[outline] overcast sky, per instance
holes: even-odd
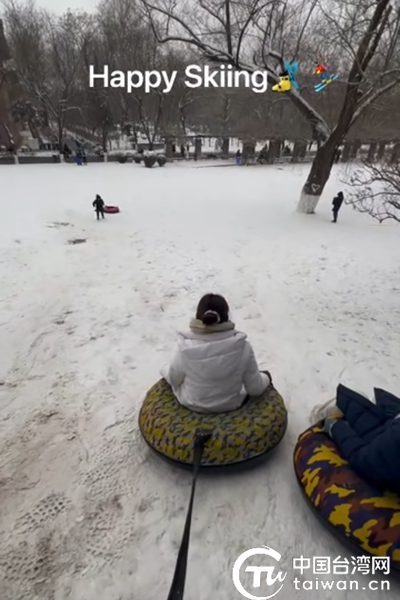
[[[50,10],[58,14],[61,14],[67,11],[69,8],[73,10],[77,9],[89,11],[93,10],[97,4],[97,0],[36,0],[36,5]]]

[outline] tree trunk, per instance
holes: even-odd
[[[316,155],[306,182],[302,190],[299,203],[296,211],[307,214],[314,214],[321,195],[326,184],[329,178],[334,161],[337,145],[336,138],[332,134],[327,142],[321,146]]]
[[[349,162],[351,156],[352,148],[352,142],[346,141],[344,145],[343,152],[341,160],[345,163]]]
[[[166,142],[166,154],[167,158],[173,158],[173,140],[171,139],[167,139]]]
[[[195,138],[195,160],[198,160],[200,157],[201,159],[202,151],[202,139],[200,138]]]
[[[186,122],[185,107],[179,107],[180,111],[180,122],[183,136],[186,137],[187,133]]]
[[[301,142],[297,141],[294,144],[293,151],[291,159],[291,163],[296,163],[300,162],[301,144]]]
[[[400,156],[400,142],[396,142],[394,145],[393,149],[391,154],[390,161],[391,164],[395,164],[399,162]]]
[[[255,143],[253,142],[244,142],[243,145],[242,160],[242,164],[248,164],[249,160],[250,159],[254,158],[255,154]]]
[[[102,130],[102,146],[103,152],[107,152],[107,127],[103,125]]]
[[[59,154],[61,154],[63,150],[63,123],[61,118],[59,118],[58,121],[58,150]]]
[[[385,141],[383,141],[379,143],[379,144],[377,156],[377,161],[379,161],[383,159],[385,154],[387,142]]]
[[[267,163],[270,164],[274,164],[275,160],[280,158],[281,152],[281,140],[279,139],[275,139],[270,141],[267,155]]]
[[[305,159],[307,154],[307,143],[305,142],[300,142],[300,155],[299,155],[301,159]]]
[[[300,162],[302,158],[304,158],[307,152],[307,142],[301,141],[296,141],[294,145],[293,152],[291,160],[292,163],[298,163]]]
[[[38,128],[38,127],[34,120],[28,119],[28,125],[33,139],[38,139],[40,138],[40,134]]]
[[[230,138],[228,138],[224,137],[222,141],[222,156],[224,157],[228,157],[229,153]]]
[[[374,163],[377,149],[377,144],[376,142],[372,142],[369,147],[367,158],[367,162],[371,164]]]
[[[356,160],[358,156],[358,154],[361,148],[361,141],[359,140],[355,140],[352,144],[350,152],[350,160]]]

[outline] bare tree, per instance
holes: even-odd
[[[396,162],[388,161],[377,165],[369,163],[365,163],[363,168],[357,170],[354,174],[350,176],[348,182],[351,186],[351,192],[347,195],[346,203],[350,205],[359,212],[368,214],[381,223],[387,220],[394,220],[400,223],[400,163],[397,158]]]
[[[158,44],[148,23],[144,23],[142,15],[138,10],[135,2],[128,0],[103,0],[98,9],[98,17],[100,30],[110,69],[120,70],[124,72],[168,69],[169,55],[161,52]],[[136,88],[129,93],[123,88],[113,90],[113,94],[118,100],[124,124],[130,124],[136,132],[140,130],[146,137],[151,149],[159,133],[165,106],[168,101],[167,95],[158,89],[153,89],[148,93],[142,86]]]
[[[199,97],[194,91],[183,86],[180,86],[180,92],[178,102],[179,115],[180,127],[182,133],[185,138],[188,132],[188,113],[189,107],[193,107],[194,104]]]
[[[70,11],[58,19],[50,18],[47,25],[49,47],[48,54],[52,85],[49,90],[41,90],[52,120],[57,124],[58,144],[61,153],[63,148],[63,133],[67,123],[68,114],[72,111],[80,111],[82,107],[74,104],[74,95],[80,79],[82,62],[84,54],[93,34],[91,18],[84,14],[75,14]]]
[[[47,17],[47,13],[43,11],[37,11],[33,2],[29,2],[23,8],[11,0],[4,4],[4,14],[14,67],[19,81],[23,89],[25,97],[20,100],[24,102],[29,101],[33,103],[33,109],[42,114],[44,122],[48,121],[48,112],[42,93],[49,81],[49,67],[47,61],[47,48],[44,30]]]
[[[94,27],[93,36],[89,43],[84,49],[82,59],[82,103],[83,107],[80,113],[82,126],[88,128],[92,134],[100,136],[102,148],[105,153],[108,151],[110,137],[115,130],[118,122],[120,122],[121,112],[118,101],[120,95],[112,92],[116,91],[102,85],[99,80],[95,80],[92,87],[88,86],[90,67],[93,66],[95,72],[100,72],[103,65],[107,65],[113,69],[113,57],[110,51],[110,47],[107,41],[104,37],[104,32],[100,24],[97,22]]]
[[[43,142],[40,130],[41,127],[45,126],[45,119],[43,114],[28,100],[21,100],[21,99],[12,104],[12,115],[16,122],[20,123],[23,128],[28,127],[33,138],[39,140],[39,144]]]
[[[114,131],[116,127],[116,116],[117,112],[113,104],[112,94],[109,89],[102,86],[100,82],[94,81],[94,88],[87,88],[85,96],[84,119],[84,125],[90,125],[91,133],[100,135],[103,152],[108,152],[108,143],[111,135]],[[97,54],[91,62],[95,68],[98,63]]]
[[[13,57],[18,77],[24,89],[27,98],[40,112],[46,125],[56,124],[59,151],[62,151],[64,129],[66,125],[68,112],[80,108],[73,105],[74,93],[78,84],[83,51],[90,38],[90,18],[85,15],[80,15],[69,13],[57,19],[45,11],[36,9],[34,3],[30,2],[26,5],[19,5],[13,0],[9,0],[5,5],[5,18],[7,22]]]
[[[205,60],[219,64],[230,64],[235,68],[252,72],[260,68],[267,69],[270,83],[276,83],[285,60],[301,59],[303,67],[315,63],[321,54],[335,53],[339,58],[337,67],[348,75],[341,109],[334,127],[330,128],[323,117],[304,96],[293,88],[288,94],[292,102],[310,124],[314,137],[319,143],[319,148],[301,194],[298,211],[313,214],[330,174],[336,150],[365,109],[383,94],[400,83],[399,44],[399,9],[393,10],[392,0],[361,0],[356,3],[351,0],[302,0],[294,4],[288,0],[246,0],[239,3],[232,0],[199,0],[195,2],[177,2],[173,0],[139,0],[158,40],[162,43],[182,43],[196,47]]]

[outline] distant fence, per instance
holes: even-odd
[[[48,156],[32,155],[26,155],[20,154],[18,157],[18,164],[58,164],[61,162],[60,155],[56,154]],[[9,156],[0,156],[0,165],[10,165],[17,164],[13,155]],[[87,155],[87,163],[94,163],[105,162],[103,157],[92,155]],[[118,162],[118,157],[114,155],[109,155],[107,158],[107,162]],[[75,164],[75,159],[64,159],[65,163]]]
[[[183,158],[180,153],[174,154],[168,161],[199,160],[223,160],[230,159],[234,160],[236,153],[232,152],[224,153],[221,151],[209,151],[203,150],[202,154],[196,156],[195,152],[191,152]],[[18,164],[58,164],[62,162],[59,153],[45,155],[39,154],[29,154],[19,153],[18,158]],[[101,156],[87,154],[86,159],[87,163],[114,162],[126,162],[131,163],[133,160],[133,152],[123,151],[116,153],[108,154],[106,158]],[[274,158],[271,164],[295,164],[310,163],[314,160],[316,153],[316,149],[309,149],[303,157],[298,156],[294,161],[292,154],[288,155],[282,155]],[[356,156],[343,156],[340,164],[358,162],[367,158],[368,154],[368,149],[362,146],[358,151]],[[0,165],[9,165],[16,164],[14,155],[10,154],[0,155]],[[257,162],[258,152],[250,154],[244,164],[253,164]],[[71,164],[75,163],[75,157],[67,158],[62,157],[64,163]],[[385,152],[385,157],[390,151],[388,148]],[[121,160],[121,156],[126,156],[125,160]],[[156,147],[158,151],[163,148]],[[265,164],[266,160],[261,162]]]
[[[59,154],[46,156],[36,155],[28,155],[18,154],[18,164],[60,164],[61,160]],[[228,155],[218,152],[204,152],[201,156],[197,157],[197,160],[223,160],[230,159],[234,160],[235,154],[230,152]],[[115,154],[108,154],[106,162],[103,156],[87,155],[86,159],[88,163],[117,162],[121,159]],[[0,165],[10,165],[17,164],[13,155],[6,156],[0,156]],[[185,158],[178,154],[172,157],[174,158],[168,159],[173,161],[196,160],[195,154],[191,153]],[[290,163],[292,158],[287,156],[275,159],[275,164]],[[300,163],[312,161],[315,153],[310,153],[305,157],[296,161]],[[68,164],[75,164],[75,158],[64,159],[62,161]],[[128,155],[126,162],[133,162],[133,157]],[[251,162],[256,162],[254,158]]]

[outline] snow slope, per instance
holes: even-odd
[[[238,475],[201,476],[197,492],[185,600],[240,599],[231,580],[232,565],[241,552],[264,543],[283,554],[281,569],[290,571],[279,600],[398,598],[394,582],[391,591],[293,591],[292,557],[350,555],[322,528],[303,502],[294,479],[291,460],[296,437],[307,426],[311,407],[332,397],[339,381],[371,393],[373,386],[382,386],[400,395],[398,363],[400,302],[399,228],[376,223],[344,206],[337,225],[331,224],[330,199],[338,189],[334,174],[316,216],[302,216],[293,212],[306,171],[301,167],[211,167],[185,164],[149,169],[129,164],[90,165],[86,168],[63,164],[0,167],[3,206],[0,245],[0,600],[162,600],[167,597],[182,532],[190,489],[191,474],[174,469],[152,456],[138,434],[137,414],[145,392],[158,378],[158,369],[175,351],[175,329],[186,326],[202,293],[212,291],[226,294],[238,327],[249,334],[261,366],[270,370],[289,407],[288,433],[272,460],[260,468]],[[96,192],[123,211],[97,224],[90,204]],[[87,238],[85,245],[67,245],[71,238]]]

